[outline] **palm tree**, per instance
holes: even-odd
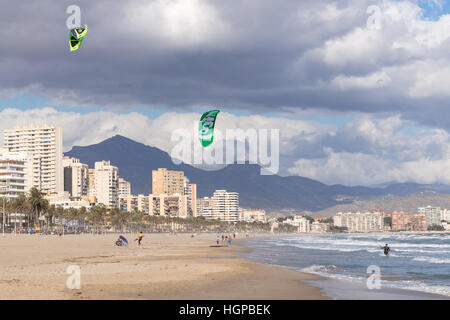
[[[46,212],[48,208],[49,204],[48,200],[45,199],[42,192],[40,192],[37,188],[33,187],[30,191],[29,195],[28,200],[31,206],[33,213],[33,220],[35,227],[39,224],[39,219],[41,215],[42,212]]]
[[[27,198],[25,194],[20,194],[19,196],[12,201],[12,209],[15,213],[14,228],[14,230],[17,230],[17,217],[19,213],[19,216],[20,222],[22,222],[22,215],[27,213],[29,206],[27,200]],[[20,227],[22,227],[22,223],[21,223]]]

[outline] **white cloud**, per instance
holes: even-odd
[[[412,122],[403,120],[399,116],[377,117],[363,115],[342,126],[323,125],[316,122],[284,118],[265,117],[260,115],[248,116],[239,116],[223,112],[218,116],[216,129],[224,133],[226,129],[251,128],[280,129],[280,154],[282,167],[280,173],[299,175],[319,180],[326,183],[357,184],[367,185],[389,181],[429,183],[438,182],[450,183],[450,177],[444,173],[450,169],[450,136],[446,130],[414,127]],[[58,111],[52,108],[20,110],[10,108],[0,111],[0,130],[20,125],[41,125],[45,123],[63,127],[64,143],[64,150],[68,151],[74,145],[88,145],[98,143],[117,134],[122,135],[142,143],[157,147],[169,153],[177,142],[171,142],[171,135],[177,129],[197,130],[195,124],[200,115],[196,113],[165,113],[153,119],[136,112],[122,114],[104,111],[85,113]],[[312,158],[310,152],[323,150]],[[411,132],[404,132],[412,127]]]
[[[347,76],[341,75],[336,77],[332,80],[331,84],[341,90],[356,89],[371,89],[380,88],[388,85],[391,83],[391,79],[389,75],[385,72],[376,72],[363,76]]]

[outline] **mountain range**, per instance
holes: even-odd
[[[223,189],[240,193],[240,206],[250,208],[259,208],[270,210],[291,209],[305,211],[317,211],[341,204],[349,204],[355,201],[368,200],[389,195],[396,196],[406,196],[419,193],[445,193],[450,191],[450,186],[444,185],[426,185],[414,183],[394,183],[384,187],[347,186],[341,185],[328,185],[312,179],[298,176],[260,175],[260,166],[256,164],[232,164],[215,171],[208,171],[183,163],[177,165],[173,163],[169,154],[157,148],[143,144],[122,136],[117,135],[100,143],[88,146],[74,146],[70,151],[65,153],[66,156],[74,157],[93,168],[96,161],[109,160],[111,164],[119,168],[119,175],[131,183],[132,194],[150,194],[152,190],[152,171],[161,168],[183,171],[190,181],[197,184],[197,197],[211,196],[216,189]]]

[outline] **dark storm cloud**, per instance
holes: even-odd
[[[257,113],[286,111],[295,108],[374,113],[381,112],[401,113],[403,117],[429,125],[446,127],[450,124],[446,115],[446,99],[433,96],[419,97],[408,95],[408,89],[414,84],[414,77],[407,70],[398,73],[394,70],[428,57],[442,57],[438,50],[430,50],[427,57],[422,52],[403,48],[392,50],[392,46],[408,29],[404,23],[375,36],[364,31],[367,18],[366,8],[375,1],[299,1],[295,0],[273,1],[246,0],[242,1],[197,0],[175,1],[55,1],[45,0],[40,1],[1,1],[0,85],[2,89],[23,90],[51,98],[55,104],[123,108],[143,107],[184,108],[201,105],[223,105],[230,109],[246,109]],[[89,32],[80,50],[71,54],[68,49],[67,7],[73,4],[80,5],[83,23],[89,24]],[[389,85],[366,89],[338,88],[332,84],[336,77],[361,77],[387,68],[393,78]],[[339,137],[333,137],[335,143],[340,144]],[[423,115],[425,106],[429,112]]]

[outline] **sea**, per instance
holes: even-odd
[[[288,236],[250,239],[246,245],[253,250],[244,257],[250,260],[272,265],[280,266],[318,275],[323,276],[326,280],[307,281],[311,284],[320,287],[326,296],[336,299],[450,299],[450,233],[425,233],[423,234],[308,234]],[[385,256],[382,248],[387,243],[391,250],[389,255]]]

